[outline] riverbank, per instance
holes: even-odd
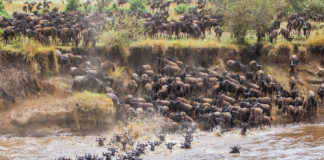
[[[14,68],[21,66],[27,70],[25,72],[31,75],[30,80],[34,83],[24,83],[22,88],[27,88],[33,92],[26,92],[25,96],[20,95],[16,96],[16,104],[7,103],[2,108],[1,113],[3,118],[1,128],[3,134],[8,133],[12,133],[19,136],[34,135],[45,135],[57,129],[64,131],[76,131],[75,126],[75,122],[71,108],[65,107],[65,103],[75,94],[71,90],[73,78],[61,70],[57,59],[58,54],[71,53],[82,56],[86,58],[88,57],[90,61],[102,58],[102,62],[106,59],[116,64],[118,68],[122,68],[119,74],[126,75],[121,84],[128,82],[129,74],[133,72],[141,65],[148,64],[152,66],[154,71],[157,71],[157,57],[167,57],[171,59],[176,59],[192,65],[206,67],[218,67],[220,71],[225,70],[225,65],[228,60],[236,60],[246,64],[250,61],[254,60],[263,65],[265,73],[269,74],[281,84],[286,89],[288,89],[288,82],[291,75],[289,72],[289,60],[291,55],[295,54],[300,57],[301,63],[298,67],[295,76],[297,80],[297,88],[301,94],[306,96],[309,90],[316,91],[322,81],[322,77],[319,73],[324,67],[323,50],[320,43],[313,42],[314,45],[307,46],[303,45],[284,43],[280,43],[273,46],[251,45],[241,49],[230,47],[190,47],[186,46],[182,47],[176,46],[134,46],[129,49],[129,56],[121,56],[123,53],[117,50],[108,50],[104,48],[75,48],[57,51],[51,49],[49,54],[37,54],[32,58],[26,58],[25,53],[1,52],[1,64]],[[293,121],[283,115],[276,110],[274,106],[272,111],[273,119],[272,124],[282,124],[291,122]],[[121,98],[128,94],[127,88],[116,85],[120,88],[113,88]],[[323,102],[319,106],[319,110],[317,118],[324,118]]]

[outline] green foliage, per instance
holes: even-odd
[[[3,0],[0,0],[0,11],[2,12],[5,8],[3,4]]]
[[[319,13],[324,14],[324,1],[322,0],[289,0],[289,2],[291,9],[295,12],[299,13],[304,11],[312,13]]]
[[[268,1],[259,0],[235,1],[231,0],[213,0],[213,12],[217,14],[224,14],[226,28],[231,32],[237,41],[237,42],[242,43],[244,42],[248,30],[261,31],[266,31],[270,25],[277,12],[278,7],[281,3],[281,0],[266,0]]]
[[[106,27],[107,29],[102,32],[99,36],[99,43],[108,49],[115,49],[121,51],[122,55],[123,53],[125,58],[128,54],[127,48],[132,41],[136,41],[138,39],[143,35],[144,29],[143,24],[135,17],[129,17],[128,16],[121,18],[121,17],[116,19],[114,23]]]
[[[188,5],[190,4],[183,4],[174,8],[176,14],[182,14],[188,12],[195,7]]]
[[[303,3],[304,10],[311,13],[317,13],[324,14],[324,1],[322,0],[305,0]]]
[[[123,9],[121,8],[119,8],[117,4],[118,3],[114,3],[109,7],[107,7],[103,8],[103,13],[107,13],[112,12],[116,13],[120,11],[121,10]]]
[[[67,3],[65,7],[64,11],[71,12],[72,11],[76,11],[78,9],[79,5],[79,0],[66,0],[66,4]]]
[[[104,13],[106,7],[110,5],[112,1],[113,0],[97,0],[97,2],[96,7],[98,12],[100,13]]]
[[[4,5],[3,4],[3,0],[0,0],[0,16],[8,18],[9,16],[9,15],[5,9]]]
[[[301,12],[303,9],[303,5],[302,4],[304,0],[288,0],[291,8],[294,12]]]
[[[11,16],[4,10],[0,12],[0,16],[8,18]]]
[[[146,13],[148,12],[146,8],[146,1],[144,0],[131,0],[130,2],[130,6],[127,11],[129,12],[127,13],[137,13],[135,14],[142,13]]]

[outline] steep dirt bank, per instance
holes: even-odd
[[[300,46],[296,46],[292,49],[280,49],[275,57],[269,56],[269,52],[271,51],[272,47],[252,46],[239,50],[231,48],[184,48],[170,47],[166,48],[156,47],[134,47],[129,49],[130,54],[127,58],[123,58],[122,54],[117,51],[108,51],[102,48],[74,48],[71,50],[62,50],[63,53],[72,53],[88,57],[90,61],[94,61],[108,59],[120,66],[124,66],[128,73],[135,71],[140,66],[146,64],[151,64],[154,70],[157,70],[157,65],[158,57],[166,57],[180,60],[186,63],[204,67],[213,67],[217,66],[221,70],[225,68],[226,61],[231,59],[240,61],[246,64],[251,60],[255,60],[264,65],[265,72],[272,75],[276,79],[286,88],[288,87],[288,81],[290,76],[289,69],[289,58],[291,54],[296,54],[301,57],[302,62],[298,67],[298,71],[295,75],[298,82],[297,87],[304,95],[311,90],[316,91],[323,77],[317,74],[319,70],[324,68],[324,60],[322,50],[310,49],[302,50]],[[71,110],[63,105],[71,96],[72,77],[63,74],[54,76],[48,76],[46,71],[42,71],[38,78],[31,83],[35,91],[29,93],[22,97],[18,96],[16,104],[7,104],[1,111],[1,131],[4,133],[15,133],[19,135],[26,135],[35,133],[46,134],[55,130],[70,131],[75,127]],[[33,75],[33,63],[28,62],[19,54],[6,53],[1,55],[1,66],[9,66],[18,70],[25,69],[26,74]],[[280,115],[275,109],[271,112],[275,115],[273,123],[285,123],[290,120]],[[52,70],[54,65],[50,58],[46,58],[50,63],[40,63],[42,60],[35,61],[41,68],[45,67],[41,64],[46,64],[47,71]],[[318,117],[323,118],[324,116],[323,102],[320,106]],[[29,88],[30,83],[27,83],[21,86]]]

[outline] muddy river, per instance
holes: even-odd
[[[268,128],[248,130],[248,134],[244,136],[240,135],[238,130],[234,130],[226,133],[219,137],[214,133],[200,132],[196,132],[192,144],[192,149],[180,149],[180,143],[185,139],[180,135],[167,135],[166,141],[177,142],[177,144],[172,151],[167,150],[164,144],[156,148],[156,152],[152,152],[147,149],[146,154],[140,158],[146,159],[163,160],[172,160],[199,159],[203,160],[224,159],[301,159],[305,160],[310,159],[324,159],[324,123],[318,123],[316,124],[300,124],[281,126],[277,126],[270,129]],[[66,134],[61,134],[44,137],[11,137],[3,135],[0,139],[0,159],[54,159],[60,156],[66,156],[75,157],[75,155],[84,155],[84,153],[96,153],[100,154],[105,151],[107,151],[107,147],[97,147],[96,136],[87,136],[83,137]],[[241,154],[228,154],[230,145],[241,145]],[[146,142],[149,136],[140,141]]]

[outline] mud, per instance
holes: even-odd
[[[72,78],[63,74],[48,78],[42,77],[41,81],[30,84],[40,88],[26,94],[26,99],[20,98],[15,104],[11,104],[0,113],[1,118],[0,159],[53,159],[59,156],[66,156],[73,157],[87,153],[96,153],[100,155],[103,151],[107,151],[107,147],[98,147],[95,138],[100,137],[106,137],[110,139],[116,130],[99,131],[79,133],[73,132],[74,125],[71,110],[63,107],[64,102],[72,95],[70,90]],[[171,151],[167,150],[164,144],[156,148],[156,152],[147,152],[143,159],[187,159],[279,159],[320,159],[324,156],[322,152],[324,141],[323,133],[324,129],[323,123],[305,124],[278,126],[271,128],[248,130],[248,134],[244,136],[238,135],[239,131],[234,129],[218,138],[217,133],[198,132],[194,133],[193,149],[185,150],[180,149],[180,144],[183,140],[182,134],[167,135],[167,141],[177,142],[176,150]],[[115,54],[102,48],[93,48],[87,49],[75,48],[70,51],[65,51],[96,58],[108,59],[122,66],[126,66],[128,73],[136,70],[140,65],[149,64],[157,64],[157,57],[162,56],[181,60],[187,63],[205,67],[215,66],[224,67],[224,62],[231,59],[247,62],[254,59],[270,68],[269,72],[277,72],[276,67],[280,67],[286,72],[289,65],[289,53],[285,53],[279,58],[280,62],[275,62],[268,58],[268,49],[261,46],[257,46],[252,53],[247,49],[238,50],[229,48],[176,48],[172,47],[166,48],[154,48],[150,47],[138,48],[130,48],[130,56],[126,59],[121,59],[119,53]],[[323,59],[311,49],[312,58],[305,58],[296,75],[298,82],[297,87],[304,93],[317,89],[320,77],[315,73],[323,67]],[[139,141],[157,140],[156,136],[164,126],[160,123],[147,123],[140,122],[130,125],[128,129],[135,131]],[[23,59],[6,55],[1,57],[1,64],[23,64],[27,66]],[[230,145],[238,145],[242,147],[241,154],[228,154]],[[288,82],[289,74],[283,78],[282,73],[268,73],[284,82]],[[285,124],[290,121],[279,116],[274,117],[274,124]],[[323,103],[319,107],[318,117],[322,120],[324,114]],[[116,131],[120,133],[120,125]]]
[[[166,136],[166,142],[170,141],[178,143],[173,150],[169,151],[164,144],[158,146],[154,152],[148,150],[142,158],[146,160],[153,159],[159,160],[168,159],[172,160],[179,159],[268,159],[321,159],[324,155],[323,151],[324,137],[324,123],[306,124],[278,126],[272,128],[256,129],[249,130],[246,136],[240,135],[238,130],[233,130],[220,136],[216,136],[215,132],[211,133],[203,132],[198,132],[194,134],[194,140],[192,143],[192,149],[180,149],[180,143],[184,141],[182,135],[176,134]],[[99,136],[113,135],[111,131],[94,136],[74,136],[68,133],[57,133],[44,137],[10,137],[2,136],[0,139],[0,155],[8,159],[54,159],[60,156],[75,157],[75,155],[81,156],[85,153],[96,153],[100,156],[102,152],[107,152],[107,146],[99,147],[95,139]],[[229,154],[231,145],[241,145],[241,154]],[[137,140],[144,142],[157,138],[153,136],[144,138]]]

